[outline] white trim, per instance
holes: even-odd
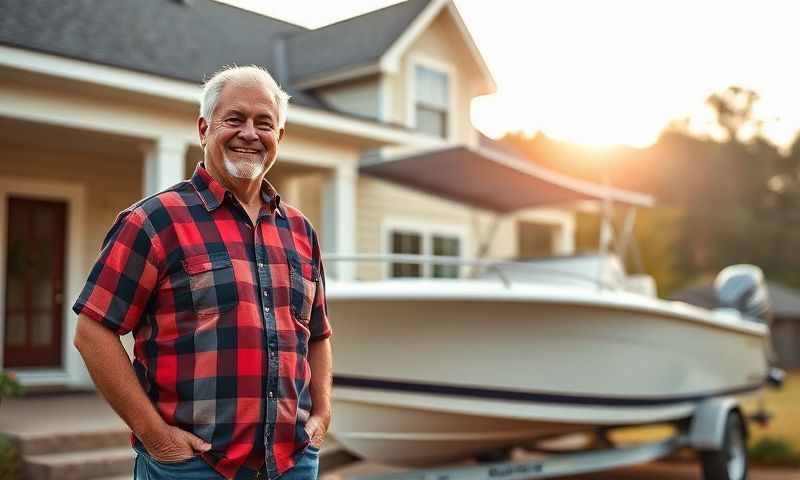
[[[179,101],[198,107],[201,90],[200,85],[127,70],[53,55],[4,46],[0,46],[0,67],[22,70],[39,74],[72,80]],[[436,144],[438,139],[394,127],[361,120],[344,115],[291,104],[287,120],[290,124],[295,124],[355,137],[359,139],[382,144],[399,144],[425,146]],[[73,124],[66,120],[56,122],[46,116],[26,115],[0,108],[0,115],[22,118],[47,123],[54,123],[85,128],[90,126]],[[108,125],[94,124],[90,128],[108,131],[114,127]]]
[[[61,369],[37,369],[35,370],[21,370],[15,371],[18,380],[24,387],[51,386],[69,385],[74,384],[69,373],[65,370]]]
[[[418,37],[430,26],[442,9],[446,7],[457,27],[472,57],[486,81],[482,95],[494,93],[497,89],[496,84],[488,67],[453,2],[449,0],[436,0],[431,2],[384,54],[380,60],[381,70],[390,73],[395,73],[399,70],[403,55]]]
[[[101,85],[127,91],[131,91],[185,102],[199,105],[199,100],[202,90],[201,86],[187,82],[169,79],[154,75],[130,71],[120,68],[107,66],[84,61],[71,59],[51,54],[36,52],[0,45],[0,66],[8,67],[51,76]]]
[[[393,84],[391,74],[383,74],[380,78],[380,88],[379,111],[379,120],[386,122],[390,122],[394,119],[393,96]]]
[[[302,79],[292,83],[294,87],[300,90],[312,89],[321,87],[362,77],[380,73],[381,69],[379,63],[372,63],[356,67],[350,67],[332,72],[325,72]]]
[[[386,217],[381,221],[380,230],[380,254],[392,254],[390,249],[391,243],[391,234],[398,231],[419,234],[422,238],[422,255],[432,256],[432,235],[439,235],[456,236],[459,240],[459,258],[467,258],[466,254],[470,251],[469,236],[469,227],[459,224],[444,224],[431,221],[426,221],[408,217]],[[381,275],[383,279],[391,279],[389,272],[390,262],[381,262]],[[431,265],[427,263],[422,265],[422,278],[431,278]]]
[[[28,376],[34,383],[39,379],[52,377],[56,383],[64,383],[76,385],[91,384],[78,352],[72,347],[73,337],[77,319],[71,309],[72,302],[80,293],[84,278],[84,252],[85,244],[84,233],[86,229],[86,188],[82,184],[44,180],[33,180],[21,177],[1,176],[0,181],[0,292],[4,293],[0,297],[0,350],[4,344],[2,336],[4,329],[6,260],[7,218],[7,200],[10,195],[18,195],[33,198],[63,201],[67,203],[67,232],[64,270],[65,278],[63,310],[62,349],[62,368],[66,379],[59,377],[61,370],[43,369],[40,374],[22,375],[23,384]],[[0,368],[2,368],[2,352],[0,352]]]
[[[460,115],[458,99],[458,70],[452,63],[433,58],[420,53],[414,53],[409,56],[406,69],[406,125],[412,129],[416,129],[416,67],[420,66],[444,74],[448,79],[448,86],[449,96],[448,103],[447,136],[441,140],[452,142],[457,138],[456,131],[457,125],[456,118]],[[433,138],[440,138],[420,132],[418,133]]]

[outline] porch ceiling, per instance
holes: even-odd
[[[22,146],[20,147],[30,146],[40,150],[52,150],[60,152],[89,152],[97,154],[113,154],[123,151],[129,152],[141,149],[143,140],[138,138],[115,135],[55,125],[51,125],[0,116],[0,144]]]

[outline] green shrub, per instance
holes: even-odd
[[[10,396],[18,396],[23,393],[23,389],[16,376],[13,372],[0,371],[0,398]]]
[[[21,461],[15,446],[7,437],[0,435],[0,480],[18,480],[22,478],[22,470]]]
[[[764,437],[755,442],[749,449],[749,454],[750,458],[754,463],[766,465],[800,467],[800,452],[796,451],[790,442],[782,438],[776,437]]]

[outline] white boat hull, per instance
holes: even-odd
[[[768,329],[752,322],[719,320],[700,309],[618,292],[574,292],[535,285],[515,285],[508,289],[494,283],[471,282],[472,293],[460,282],[415,282],[391,284],[331,284],[328,303],[335,333],[333,338],[335,354],[332,433],[347,449],[364,458],[389,463],[416,464],[445,461],[550,435],[600,426],[654,423],[690,417],[699,401],[712,396],[742,394],[759,389],[766,375],[764,344]]]

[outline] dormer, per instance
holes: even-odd
[[[315,30],[295,34],[286,40],[286,50],[291,82],[296,89],[313,92],[336,110],[389,123],[404,125],[425,135],[441,138],[452,143],[477,145],[477,134],[470,120],[470,104],[473,97],[493,93],[497,88],[486,65],[455,6],[451,0],[410,0],[405,2],[349,19]]]

